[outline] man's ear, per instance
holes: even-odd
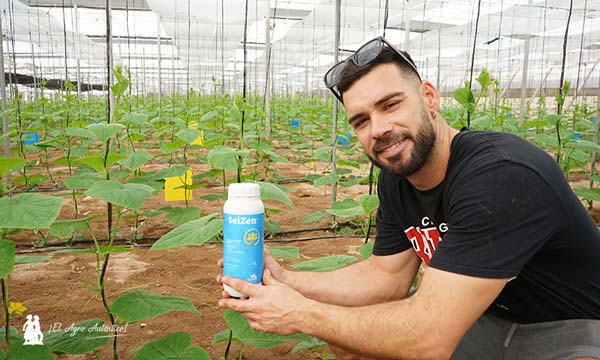
[[[427,80],[423,80],[420,86],[420,93],[423,98],[429,112],[435,112],[439,110],[440,104],[440,97],[438,92],[434,84]]]

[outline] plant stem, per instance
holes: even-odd
[[[225,360],[229,359],[228,358],[229,353],[232,341],[232,330],[230,330],[229,333],[229,337],[227,345],[224,356]]]
[[[5,323],[5,339],[7,346],[10,345],[10,334],[9,330],[10,316],[8,309],[8,299],[9,301],[8,292],[8,284],[6,284],[5,280],[6,279],[2,278],[0,280],[2,292],[3,303],[3,307]]]

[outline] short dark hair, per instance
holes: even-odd
[[[392,63],[396,64],[408,81],[412,83],[416,86],[421,83],[420,77],[410,65],[390,48],[385,46],[376,58],[364,66],[357,66],[351,61],[347,64],[342,73],[341,79],[336,87],[343,98],[343,93],[347,90],[357,81],[368,73],[377,66],[383,64]],[[410,60],[414,66],[414,62],[408,53],[404,51],[400,51]]]

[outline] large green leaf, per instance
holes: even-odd
[[[24,345],[20,342],[15,342],[10,345],[6,353],[7,359],[30,360],[54,360],[54,359],[50,351],[46,345]]]
[[[88,190],[91,185],[97,181],[104,179],[95,173],[82,173],[84,174],[75,175],[68,178],[64,182],[65,186],[69,189],[83,189]]]
[[[94,183],[86,192],[86,194],[95,198],[131,209],[139,210],[148,197],[152,195],[154,189],[147,185],[141,184],[121,184],[120,182],[112,180],[104,180]]]
[[[11,273],[14,267],[16,246],[14,242],[8,240],[0,239],[0,279],[7,275]]]
[[[95,133],[85,129],[77,127],[70,127],[66,129],[66,134],[69,136],[75,136],[89,139],[94,140],[96,140],[96,136]]]
[[[173,311],[184,311],[199,314],[199,312],[194,306],[190,300],[186,298],[180,297],[165,296],[143,290],[135,290],[116,299],[111,307],[111,313],[117,316],[121,319],[127,322],[135,322],[155,317]]]
[[[202,348],[191,346],[191,336],[185,332],[177,332],[157,340],[152,341],[144,345],[136,354],[133,358],[133,360],[210,360],[209,354]]]
[[[373,195],[363,194],[358,197],[358,198],[361,205],[363,209],[365,214],[369,214],[376,210],[379,206],[379,199],[377,195]]]
[[[325,185],[330,185],[336,183],[340,180],[340,176],[336,174],[328,174],[330,175],[322,176],[318,177],[313,183],[315,187],[319,187]]]
[[[488,72],[486,68],[482,68],[482,70],[480,74],[476,79],[476,80],[481,86],[483,91],[484,91],[488,88],[491,83],[491,79]]]
[[[73,163],[80,164],[85,164],[89,166],[99,173],[103,172],[105,168],[104,164],[104,160],[102,156],[90,156],[88,157],[82,158],[74,160]],[[119,161],[125,158],[125,156],[121,154],[109,153],[107,159],[106,166],[109,167],[113,165]]]
[[[118,163],[125,166],[132,171],[142,166],[154,157],[146,151],[142,150],[130,154],[125,158],[118,161]]]
[[[199,246],[216,237],[223,229],[223,221],[215,218],[216,214],[211,214],[196,220],[190,221],[178,227],[161,237],[151,248],[151,250],[160,250],[183,246]]]
[[[341,201],[334,202],[331,207],[332,208],[325,210],[330,214],[336,216],[350,218],[358,216],[365,214],[365,210],[361,204],[353,199],[348,198],[340,202]]]
[[[185,208],[181,207],[174,207],[168,210],[168,214],[166,215],[166,219],[174,224],[178,226],[200,217],[201,213],[200,208],[193,206]]]
[[[102,320],[95,318],[76,323],[61,331],[55,331],[44,333],[44,342],[51,352],[62,354],[85,354],[95,349],[108,343],[111,335],[105,330],[110,330]]]
[[[201,134],[200,130],[185,128],[177,132],[175,135],[182,140],[188,144],[189,144],[193,143]]]
[[[106,142],[110,138],[114,137],[124,126],[120,124],[113,123],[111,124],[91,124],[87,126],[87,130],[91,131],[96,137],[99,141]]]
[[[270,199],[278,201],[284,203],[288,205],[292,208],[294,208],[294,204],[285,193],[285,192],[276,185],[272,183],[264,182],[258,182],[260,187],[261,199],[265,200]]]
[[[272,254],[273,258],[280,259],[296,259],[300,258],[299,253],[299,248],[292,246],[267,246],[266,249]]]
[[[189,167],[181,165],[175,165],[177,166],[173,166],[166,168],[162,169],[155,173],[152,177],[155,180],[159,180],[168,178],[175,177],[183,176],[189,169]]]
[[[327,345],[327,343],[319,338],[313,337],[307,335],[308,339],[301,341],[292,349],[291,353],[293,354],[299,351],[311,349],[319,349],[326,345]]]
[[[49,228],[59,214],[63,199],[53,196],[30,193],[22,193],[9,198],[0,198],[0,228],[27,228],[31,229],[38,228]]]
[[[565,146],[565,147],[570,148],[572,148],[584,150],[592,152],[600,153],[600,145],[590,141],[579,139],[581,140],[572,140],[568,142]]]
[[[207,160],[208,164],[214,168],[233,171],[237,171],[238,167],[238,157],[241,157],[242,161],[248,156],[249,152],[245,150],[232,149],[228,147],[222,146],[217,146],[207,153]]]
[[[582,199],[594,201],[600,201],[600,189],[592,189],[584,187],[577,187],[573,189],[577,196],[581,197]]]
[[[80,219],[62,220],[58,220],[53,223],[50,227],[50,235],[55,236],[59,238],[70,238],[76,230],[82,232],[89,229],[88,224],[92,219],[100,217],[99,215],[95,217],[85,218]]]
[[[549,124],[555,126],[563,117],[562,115],[552,114],[547,114],[544,116],[544,120]]]
[[[21,343],[21,345],[24,341],[23,335],[19,332],[18,332],[16,328],[10,325],[9,330],[9,339],[11,343]],[[0,343],[5,343],[6,334],[5,327],[6,326],[2,326],[1,328],[0,326]]]
[[[292,267],[298,270],[303,271],[309,271],[322,272],[329,271],[344,267],[347,264],[355,262],[356,258],[352,256],[346,255],[335,255],[331,256],[328,256],[306,261],[292,265]]]
[[[327,216],[329,216],[330,215],[325,212],[320,211],[316,211],[309,214],[302,218],[301,222],[304,223],[311,222],[315,222],[320,220]]]
[[[11,172],[16,171],[22,167],[21,165],[27,164],[27,160],[21,158],[15,157],[0,157],[0,177],[1,177],[5,176]]]
[[[453,95],[454,99],[457,100],[462,107],[467,110],[473,110],[475,106],[475,99],[471,89],[467,88],[459,88],[454,90]]]
[[[359,249],[359,253],[360,253],[362,259],[366,259],[372,255],[373,250],[374,246],[374,241],[373,243],[372,241],[362,245]]]
[[[15,265],[20,264],[25,264],[40,263],[48,261],[52,259],[52,257],[50,256],[32,256],[20,255],[16,255],[15,258]]]
[[[261,332],[251,329],[246,319],[238,313],[227,308],[224,313],[224,317],[226,321],[233,333],[233,336],[239,340],[243,344],[261,348],[270,348],[279,345],[285,341],[285,337],[279,335]]]
[[[62,253],[93,254],[98,253],[103,255],[105,254],[123,252],[130,252],[134,250],[133,248],[128,248],[117,246],[99,245],[98,248],[86,248],[82,249],[70,248],[61,250],[57,250],[54,252]]]

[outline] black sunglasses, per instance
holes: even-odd
[[[364,44],[350,56],[331,67],[324,75],[324,83],[342,104],[343,102],[342,97],[337,87],[342,78],[342,75],[350,60],[358,67],[365,66],[375,59],[381,52],[386,44],[390,48],[404,61],[411,67],[419,78],[420,81],[421,78],[415,64],[402,52],[398,50],[393,46],[384,38],[380,36],[371,40]]]

